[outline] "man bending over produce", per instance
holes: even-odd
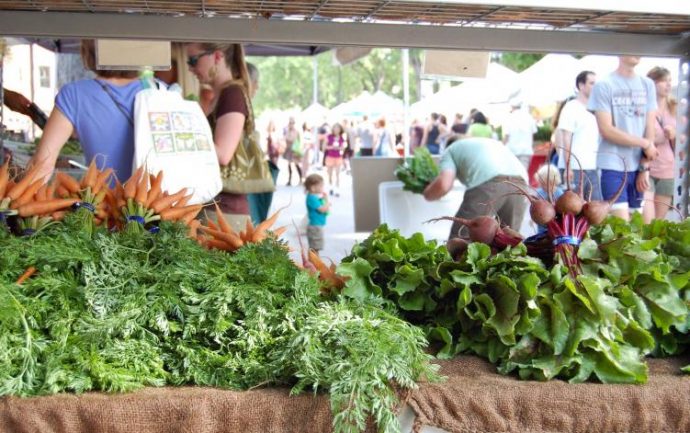
[[[456,217],[468,219],[486,215],[497,215],[501,223],[507,225],[516,230],[520,229],[528,204],[524,196],[514,194],[516,189],[505,181],[525,185],[527,180],[527,173],[519,159],[500,142],[491,138],[469,137],[454,142],[446,148],[440,162],[440,173],[423,191],[426,200],[438,200],[451,190],[456,177],[467,189]],[[467,237],[467,233],[458,233],[461,226],[458,222],[454,222],[450,232],[449,239],[457,237]]]

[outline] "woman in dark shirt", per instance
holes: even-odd
[[[220,166],[226,166],[232,159],[243,135],[245,121],[251,108],[247,103],[247,99],[251,92],[251,86],[242,47],[238,44],[190,43],[185,46],[190,71],[199,79],[200,83],[210,85],[215,95],[208,118],[214,135],[215,146]],[[234,225],[241,226],[249,213],[249,208],[246,195],[221,192],[217,198],[220,208],[229,218]]]

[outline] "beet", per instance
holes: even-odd
[[[453,260],[458,261],[467,249],[469,243],[467,240],[460,238],[452,238],[447,241],[446,246],[449,253]]]
[[[536,223],[540,225],[545,225],[555,218],[556,213],[554,207],[550,201],[541,198],[541,197],[529,194],[523,187],[510,181],[505,181],[514,187],[530,201],[530,218]]]
[[[480,216],[469,220],[464,218],[456,217],[448,217],[446,216],[432,219],[426,222],[433,222],[441,220],[451,220],[467,227],[469,235],[469,239],[474,242],[481,242],[490,245],[494,238],[499,227],[499,223],[494,217],[488,216]]]
[[[578,215],[582,210],[585,203],[584,199],[578,194],[571,190],[567,190],[560,198],[556,201],[555,208],[558,213],[564,214],[568,213],[574,215]]]

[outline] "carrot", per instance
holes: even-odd
[[[228,251],[233,251],[237,249],[233,247],[225,241],[217,239],[209,239],[205,241],[205,243],[206,247],[210,249],[214,248],[217,249]]]
[[[250,218],[246,218],[245,230],[239,233],[242,240],[246,243],[247,242],[251,242],[253,237],[254,230],[254,226],[253,226]]]
[[[200,210],[192,209],[185,214],[181,217],[178,220],[186,225],[188,225],[193,221],[199,221],[194,219],[196,218],[196,217],[199,213]]]
[[[213,221],[206,216],[207,223],[209,227],[210,228],[214,230],[218,230],[222,231]]]
[[[236,234],[232,233],[224,233],[224,232],[208,228],[209,227],[200,226],[199,229],[200,230],[214,237],[214,238],[223,240],[229,243],[232,247],[238,248],[244,245],[244,243],[240,237]]]
[[[51,214],[51,216],[55,221],[59,221],[63,219],[67,212],[65,211],[56,211]]]
[[[234,231],[231,226],[227,221],[224,216],[217,203],[215,202],[214,202],[216,214],[216,218],[221,231],[225,232],[226,233],[233,233]]]
[[[201,224],[202,223],[198,220],[194,219],[195,220],[190,221],[189,226],[188,236],[193,239],[197,239],[197,233],[198,229]]]
[[[196,205],[193,205],[181,207],[172,207],[164,210],[159,213],[162,220],[175,220],[179,219],[188,213],[194,211],[198,214],[202,207],[201,203]]]
[[[272,231],[273,235],[277,238],[284,234],[287,230],[287,226],[284,226],[277,228]]]
[[[20,181],[13,185],[11,189],[8,188],[6,196],[12,200],[15,200],[21,196],[32,183],[34,178],[37,171],[37,167],[33,167],[33,168],[26,172],[24,176]]]
[[[310,261],[316,268],[322,278],[326,278],[332,274],[330,270],[320,258],[317,253],[310,249],[308,255]]]
[[[184,196],[179,200],[175,203],[175,207],[179,207],[187,205],[187,204],[191,198],[192,198],[193,194],[189,194]]]
[[[9,157],[0,169],[0,199],[4,198],[7,188],[9,180]]]
[[[47,185],[45,200],[50,200],[54,198],[57,185],[56,182],[52,182]]]
[[[60,184],[61,185],[58,185],[55,191],[59,197],[65,198],[66,197],[70,196],[70,192],[68,191],[64,185]]]
[[[136,190],[138,181],[142,173],[143,167],[139,167],[125,183],[123,186],[124,198],[127,199],[133,199],[136,194]]]
[[[43,202],[34,202],[26,204],[18,208],[18,214],[22,217],[37,215],[49,214],[68,207],[79,201],[74,198],[67,198],[65,199],[59,199]]]
[[[147,201],[148,191],[148,182],[149,178],[148,173],[144,171],[140,176],[135,195],[135,202],[136,202],[142,205],[145,205]]]
[[[16,284],[19,285],[23,284],[29,278],[38,270],[35,267],[31,266],[27,268],[25,272],[17,279]]]
[[[151,187],[145,205],[148,209],[152,203],[159,197],[162,191],[163,172],[159,171],[158,175],[151,179]]]
[[[84,176],[82,177],[80,185],[82,190],[89,187],[93,188],[98,172],[95,158],[93,158]]]
[[[260,237],[262,241],[266,236],[266,231],[276,222],[279,215],[281,211],[288,206],[284,206],[276,211],[269,217],[265,220],[260,223],[255,227],[252,239],[253,242],[259,242]]]
[[[71,176],[63,172],[56,172],[56,181],[71,193],[78,193],[81,189],[79,182]]]
[[[38,201],[46,201],[47,199],[48,184],[44,184],[36,191],[35,195],[35,199]]]
[[[184,188],[174,194],[162,197],[154,201],[151,205],[150,209],[159,214],[163,210],[171,207],[173,203],[174,203],[183,197],[187,193],[187,188]]]
[[[111,176],[113,172],[113,168],[109,168],[99,173],[96,179],[93,190],[92,189],[93,194],[98,194],[104,187]]]
[[[44,184],[42,178],[32,183],[24,192],[21,196],[11,202],[11,207],[15,209],[25,204],[27,204],[33,200],[36,193]]]

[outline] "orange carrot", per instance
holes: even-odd
[[[136,202],[142,205],[145,205],[147,201],[148,191],[148,182],[149,178],[148,173],[144,171],[141,175],[138,183],[136,189],[135,198],[135,202]]]
[[[214,237],[214,238],[223,240],[229,243],[232,247],[238,248],[244,245],[244,243],[240,237],[236,234],[232,233],[227,233],[212,229],[208,228],[209,227],[200,226],[199,229],[200,230]]]
[[[32,183],[24,192],[21,196],[11,202],[11,207],[15,209],[25,204],[27,204],[33,200],[36,193],[44,184],[42,178]]]
[[[22,217],[37,215],[49,214],[68,207],[79,201],[74,198],[68,198],[66,199],[59,199],[43,202],[34,202],[26,204],[18,208],[18,214]]]
[[[264,237],[265,239],[265,232],[276,222],[279,215],[281,211],[287,207],[287,205],[279,209],[275,212],[269,217],[265,220],[260,223],[255,227],[253,236],[252,238],[253,242],[258,242],[257,238]]]
[[[189,194],[184,196],[179,200],[175,203],[175,207],[179,207],[187,205],[187,204],[191,198],[192,198],[193,194]]]
[[[218,230],[222,231],[213,221],[206,216],[206,220],[209,227],[210,228],[214,230]]]
[[[59,197],[65,198],[66,197],[70,196],[70,192],[68,191],[64,185],[60,184],[61,185],[58,185],[55,191]]]
[[[199,221],[195,219],[199,213],[200,210],[192,209],[190,211],[179,218],[179,221],[185,224],[185,225],[189,225],[192,221]]]
[[[37,201],[47,201],[48,184],[43,184],[37,191],[34,196]]]
[[[82,190],[89,187],[93,188],[98,172],[98,167],[97,169],[95,157],[93,158],[84,176],[82,177],[80,185]]]
[[[233,247],[225,241],[217,239],[209,239],[205,241],[205,243],[206,247],[210,249],[214,249],[212,248],[228,251],[233,251],[237,249]]]
[[[113,172],[113,168],[108,168],[102,172],[98,173],[92,192],[93,194],[97,194],[107,185],[107,181],[109,180]]]
[[[320,258],[317,253],[310,249],[308,255],[309,256],[309,260],[316,268],[320,272],[320,277],[325,278],[331,275],[331,271]]]
[[[201,224],[200,220],[195,219],[191,221],[190,220],[189,227],[188,236],[193,239],[197,238],[197,235],[198,229]]]
[[[163,172],[159,171],[158,175],[152,178],[151,183],[151,187],[145,204],[145,207],[149,208],[152,202],[156,200],[160,196],[162,189]]]
[[[67,212],[65,211],[56,211],[51,214],[51,216],[55,221],[59,221],[63,219]]]
[[[16,284],[19,285],[23,284],[29,278],[38,270],[35,267],[31,266],[27,268],[25,272],[17,279]]]
[[[81,189],[79,182],[71,176],[63,172],[56,172],[56,181],[71,193],[78,193]]]
[[[150,207],[154,212],[159,214],[161,211],[171,207],[173,203],[174,203],[183,197],[187,193],[187,188],[183,188],[183,189],[174,194],[166,196],[161,197],[153,202]]]
[[[240,237],[245,243],[247,242],[251,242],[253,237],[254,230],[254,226],[253,226],[250,218],[246,218],[245,230],[241,232],[240,233]]]
[[[272,230],[273,235],[277,238],[278,238],[287,231],[287,226],[283,226]]]
[[[216,202],[214,202],[216,214],[216,218],[221,231],[225,232],[226,233],[234,233],[234,231],[231,226],[227,221],[225,218],[223,213]]]
[[[161,211],[159,214],[162,220],[175,220],[179,219],[188,213],[194,211],[198,214],[202,207],[202,205],[198,204],[197,205],[193,205],[181,207],[172,207]]]
[[[57,185],[56,182],[51,182],[48,186],[46,191],[46,195],[45,200],[51,200],[54,198]]]
[[[6,196],[12,200],[15,200],[21,196],[32,183],[38,168],[34,167],[27,171],[24,176],[20,181],[13,185],[11,189],[8,188]]]

